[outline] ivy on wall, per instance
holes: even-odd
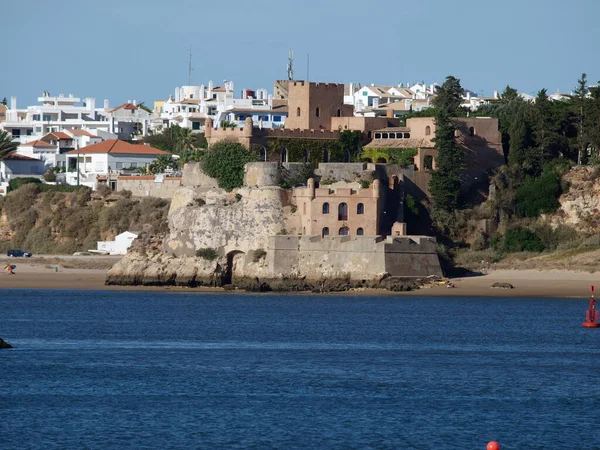
[[[266,146],[253,145],[251,149],[260,155],[261,150],[266,151],[267,160],[279,160],[283,148],[287,153],[287,162],[304,162],[308,161],[313,167],[317,167],[319,163],[324,162],[327,158],[328,162],[350,162],[360,160],[362,133],[359,131],[347,131],[339,132],[338,140],[326,139],[292,138],[288,138],[268,137]]]
[[[403,149],[397,148],[365,148],[362,153],[360,159],[364,161],[377,162],[385,162],[391,164],[396,164],[402,167],[406,166],[410,166],[414,164],[413,158],[417,155],[419,149],[413,148],[407,148]]]

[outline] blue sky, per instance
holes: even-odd
[[[187,84],[189,45],[193,53],[192,84],[207,84],[210,79],[218,86],[225,79],[235,81],[235,89],[265,87],[271,92],[274,79],[286,78],[287,53],[291,47],[295,53],[295,79],[306,79],[306,57],[310,53],[310,81],[392,84],[420,81],[441,83],[449,73],[461,79],[463,87],[489,95],[496,89],[501,90],[508,84],[532,95],[543,86],[551,92],[570,92],[582,71],[593,84],[600,79],[600,60],[597,56],[600,39],[600,28],[596,22],[600,12],[600,0],[424,0],[379,2],[351,0],[254,1],[232,0],[207,2],[199,0],[103,0],[95,2],[82,0],[1,0],[4,63],[0,71],[0,97],[18,96],[18,107],[33,104],[45,88],[51,92],[96,97],[98,106],[107,97],[113,106],[134,99],[151,104],[155,100],[169,97],[175,87]]]

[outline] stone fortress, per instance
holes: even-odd
[[[272,287],[282,280],[306,280],[314,285],[327,280],[351,280],[359,285],[379,286],[380,281],[392,277],[422,277],[442,275],[434,238],[425,236],[408,236],[404,219],[404,197],[409,193],[419,200],[427,198],[431,170],[435,170],[437,153],[433,143],[435,124],[433,118],[410,118],[402,128],[397,118],[354,116],[351,105],[343,105],[343,84],[289,81],[279,94],[287,97],[289,114],[283,129],[260,129],[247,117],[243,128],[217,128],[207,119],[205,133],[209,146],[223,140],[239,142],[251,151],[256,151],[260,161],[245,165],[244,186],[229,193],[224,191],[193,162],[185,166],[179,188],[174,192],[169,213],[169,233],[158,250],[133,252],[109,271],[107,283],[133,284],[224,285],[230,284],[247,286],[265,283]],[[456,137],[466,154],[465,190],[504,162],[497,120],[488,118],[462,118]],[[340,131],[359,132],[365,149],[417,149],[413,167],[399,167],[382,160],[355,163],[347,161],[329,162],[328,145],[339,145]],[[269,143],[291,141],[304,145],[315,140],[325,145],[315,147],[324,154],[310,160],[315,174],[304,186],[287,189],[281,187],[284,172],[293,173],[309,163],[308,150],[296,152],[296,160],[290,160],[286,146],[273,150]]]
[[[434,238],[423,236],[407,236],[403,221],[402,182],[395,174],[390,177],[375,164],[361,164],[321,163],[316,173],[326,175],[333,184],[320,186],[315,179],[309,179],[306,186],[289,189],[281,188],[281,162],[254,162],[245,166],[245,186],[228,193],[217,187],[216,181],[202,173],[197,162],[185,165],[181,186],[174,195],[169,213],[169,233],[158,252],[132,252],[109,271],[108,282],[126,284],[243,284],[253,279],[271,284],[273,280],[302,279],[314,285],[325,280],[347,280],[359,283],[377,283],[388,277],[422,277],[442,275]],[[207,248],[216,251],[216,258],[210,262],[201,256]],[[369,180],[362,184],[353,180]]]

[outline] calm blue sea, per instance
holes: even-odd
[[[248,295],[73,291],[3,290],[0,294],[0,336],[15,346],[16,350],[0,350],[0,449],[240,448],[269,449],[485,449],[487,441],[498,440],[504,449],[600,449],[600,331],[581,328],[588,300],[534,299]]]

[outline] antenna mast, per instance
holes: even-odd
[[[287,69],[288,79],[290,81],[294,79],[293,70],[293,62],[294,54],[292,49],[289,50]]]
[[[193,70],[192,65],[192,49],[190,44],[189,51],[188,72],[188,86],[191,86],[191,74]]]

